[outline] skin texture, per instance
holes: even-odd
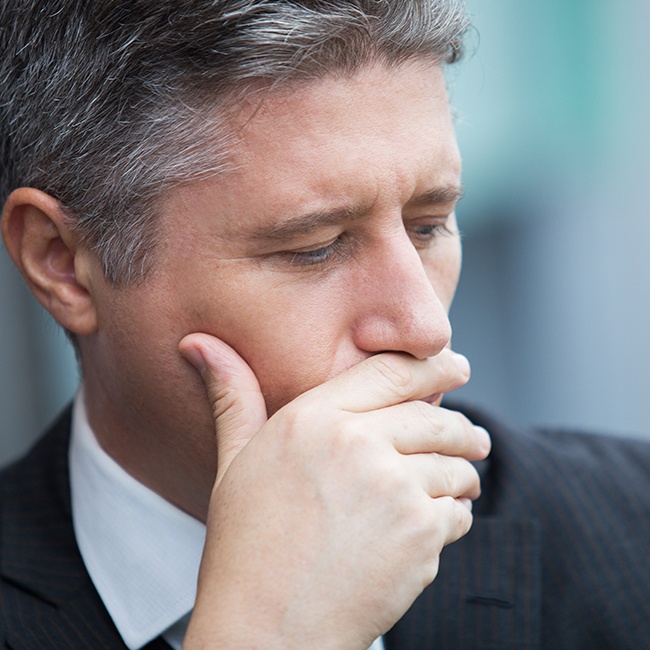
[[[364,648],[394,623],[436,574],[441,547],[467,532],[472,521],[466,503],[479,495],[478,477],[469,462],[486,456],[490,439],[462,416],[439,407],[441,394],[464,384],[470,375],[467,361],[450,351],[449,309],[460,271],[461,251],[454,210],[460,191],[460,162],[441,69],[426,61],[413,61],[391,69],[376,63],[347,78],[329,78],[304,86],[274,90],[260,103],[242,105],[231,125],[237,140],[230,173],[161,196],[160,246],[155,269],[141,285],[118,289],[105,282],[100,266],[67,225],[54,199],[29,187],[14,191],[4,208],[3,233],[7,247],[34,294],[63,326],[78,334],[89,419],[102,447],[135,477],[209,526],[197,604],[186,642],[187,649],[213,647]]]

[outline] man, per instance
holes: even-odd
[[[17,1],[0,9],[2,31],[3,235],[7,248],[33,293],[74,340],[84,377],[74,405],[28,457],[3,474],[1,630],[6,648],[369,648],[534,648],[641,647],[650,637],[643,608],[648,582],[647,445],[513,432],[484,419],[494,438],[493,454],[485,427],[439,402],[469,378],[468,361],[450,350],[449,308],[461,266],[454,210],[461,193],[460,165],[441,66],[456,59],[467,18],[456,2],[406,0],[113,2]]]

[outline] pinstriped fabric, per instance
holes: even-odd
[[[522,649],[539,647],[541,602],[540,567],[540,529],[533,521],[515,521],[498,518],[477,519],[470,535],[447,548],[442,554],[439,576],[386,637],[386,650],[406,650],[448,648],[458,650],[477,648]]]
[[[86,572],[76,546],[71,522],[67,464],[67,446],[70,424],[68,411],[46,438],[39,443],[26,460],[4,471],[0,480],[1,499],[0,524],[0,617],[4,646],[18,650],[46,649],[53,650],[66,649],[121,650],[125,648]]]
[[[545,620],[557,620],[560,624],[543,627],[547,647],[565,648],[627,648],[650,647],[649,610],[645,604],[650,594],[650,509],[647,496],[650,480],[650,461],[647,450],[640,446],[637,451],[634,445],[612,444],[607,440],[568,434],[546,433],[538,443],[534,456],[537,481],[531,481],[531,462],[519,455],[518,461],[508,463],[513,480],[522,486],[518,497],[533,508],[545,531],[544,556],[544,578],[548,591],[568,597],[545,600]]]
[[[509,489],[504,494],[517,512],[526,510],[543,526],[542,558],[544,592],[543,611],[543,648],[609,648],[616,649],[650,647],[650,610],[647,605],[650,589],[650,445],[568,433],[546,433],[535,436],[503,435],[500,457],[502,468],[494,468]]]
[[[84,576],[83,566],[79,564],[77,556],[72,552],[76,547],[71,523],[69,491],[67,476],[67,431],[69,427],[69,419],[65,418],[57,432],[63,435],[51,437],[37,445],[30,456],[30,462],[22,462],[4,471],[0,485],[2,496],[0,518],[0,533],[2,537],[2,571],[4,576],[17,582],[28,581],[32,589],[46,600],[54,602],[70,596]]]
[[[620,650],[650,648],[650,444],[638,441],[628,441],[564,432],[514,432],[474,411],[469,417],[487,428],[493,436],[493,453],[483,475],[483,495],[475,506],[475,522],[471,533],[442,553],[440,575],[387,637],[386,650],[425,648],[465,649],[508,648],[555,650]]]

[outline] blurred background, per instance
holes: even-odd
[[[546,0],[537,3],[518,0],[467,0],[477,29],[470,34],[466,59],[448,75],[457,118],[457,132],[464,158],[466,197],[457,210],[464,237],[464,269],[452,314],[455,348],[468,356],[473,366],[472,381],[457,394],[503,416],[515,424],[569,427],[650,438],[650,225],[646,196],[650,178],[650,94],[649,49],[650,4],[645,0]],[[4,249],[0,249],[0,463],[15,457],[27,447],[74,393],[77,377],[75,358],[63,335],[24,288]]]
[[[539,3],[516,0],[468,1],[478,32],[471,38],[467,58],[450,82],[458,114],[458,135],[465,164],[466,198],[459,207],[459,218],[464,235],[464,269],[452,315],[455,347],[472,361],[473,377],[463,395],[522,424],[558,425],[650,437],[650,222],[648,203],[650,160],[650,95],[649,48],[650,4],[645,0],[545,0]]]

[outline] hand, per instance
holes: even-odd
[[[210,505],[207,540],[200,572],[197,600],[184,647],[188,650],[211,648],[367,648],[375,638],[392,627],[436,575],[441,548],[465,534],[472,525],[467,500],[479,497],[479,478],[469,461],[486,457],[490,438],[461,415],[419,400],[457,388],[469,379],[468,361],[448,350],[426,361],[391,353],[376,355],[295,399],[267,420],[262,394],[253,372],[232,349],[216,338],[194,333],[180,343],[181,353],[201,371],[215,415],[219,469]]]

